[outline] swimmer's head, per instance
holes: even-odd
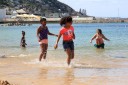
[[[47,21],[46,18],[42,18],[41,17],[40,22],[42,25],[46,25]]]
[[[101,29],[97,29],[97,32],[98,34],[102,34],[102,30]]]
[[[22,31],[22,35],[25,36],[25,31]]]

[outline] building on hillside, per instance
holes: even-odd
[[[24,14],[20,15],[17,15],[13,17],[19,21],[39,21],[40,20],[40,16],[38,16],[31,14]]]
[[[68,13],[61,13],[62,18],[63,17],[70,16],[70,14]]]
[[[8,8],[2,8],[4,9],[0,9],[0,21],[2,21],[8,18],[11,18],[12,16],[12,10]]]
[[[45,14],[43,16],[47,18],[59,18],[67,16],[71,16],[70,15],[69,13],[57,13],[45,12]]]
[[[24,14],[29,14],[27,12],[22,9],[18,9],[20,10],[16,10],[17,14],[21,15]]]
[[[48,18],[60,18],[61,17],[60,13],[45,13],[45,17]]]
[[[34,14],[29,14],[25,11],[22,9],[18,9],[20,10],[13,11],[13,17],[12,18],[17,20],[18,21],[39,21],[40,20],[40,16],[32,15]]]
[[[39,21],[40,20],[40,16],[32,15],[34,14],[29,14],[25,11],[23,9],[17,10],[13,10],[6,8],[2,9],[0,9],[0,21],[3,21],[1,22],[6,21]]]
[[[73,17],[74,20],[81,21],[88,21],[95,20],[95,17]]]

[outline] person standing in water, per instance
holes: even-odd
[[[20,46],[25,48],[27,44],[26,45],[25,35],[25,31],[22,31],[22,36]]]
[[[41,52],[39,59],[39,61],[40,61],[43,59],[41,58],[46,59],[46,57],[48,46],[48,35],[50,35],[58,37],[58,35],[50,33],[47,26],[46,25],[47,21],[46,18],[41,18],[40,22],[41,24],[41,25],[37,30],[37,36],[39,44],[40,44]]]
[[[104,40],[111,41],[109,39],[104,36],[104,34],[103,34],[101,29],[97,29],[97,33],[93,36],[93,38],[91,39],[90,43],[92,43],[93,40],[96,39],[96,44],[94,45],[96,48],[101,48],[104,49],[105,44],[104,44]],[[103,39],[105,39],[103,40]]]
[[[56,49],[57,49],[59,40],[60,40],[61,36],[63,36],[63,47],[65,51],[66,52],[68,57],[67,60],[67,64],[70,65],[71,60],[74,59],[74,44],[73,39],[75,39],[74,28],[72,25],[72,21],[73,23],[72,18],[73,17],[68,16],[70,17],[65,17],[61,19],[60,24],[62,26],[63,26],[60,31],[59,34],[58,38],[54,47]]]

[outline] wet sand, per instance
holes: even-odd
[[[97,59],[92,60],[88,58],[85,62],[85,60],[83,61],[86,63],[80,63],[76,61],[72,66],[73,67],[64,66],[66,65],[62,63],[60,64],[56,62],[52,62],[51,64],[50,60],[47,60],[47,62],[38,63],[38,62],[32,61],[37,58],[0,58],[0,80],[7,80],[12,83],[14,84],[23,85],[127,85],[128,81],[127,82],[128,74],[128,62],[127,64],[128,59],[116,59],[112,60],[108,62],[105,60],[95,60]],[[82,62],[82,60],[80,61]]]

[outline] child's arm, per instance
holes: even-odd
[[[58,35],[48,32],[48,35],[54,36],[58,37]]]
[[[104,39],[108,41],[110,41],[110,40],[103,35],[103,39]]]
[[[37,31],[37,37],[39,42],[40,42],[39,33],[40,28],[38,28]]]
[[[62,35],[60,34],[59,33],[58,38],[54,47],[56,50],[58,46],[58,43]]]
[[[75,37],[75,33],[73,33],[73,39],[77,38]]]
[[[92,38],[90,42],[91,44],[92,42],[96,37],[96,33]]]
[[[23,37],[22,39],[21,37],[20,45],[21,47],[22,43]]]
[[[59,36],[50,32],[47,26],[46,26],[48,31],[48,35],[54,36],[58,37]]]

